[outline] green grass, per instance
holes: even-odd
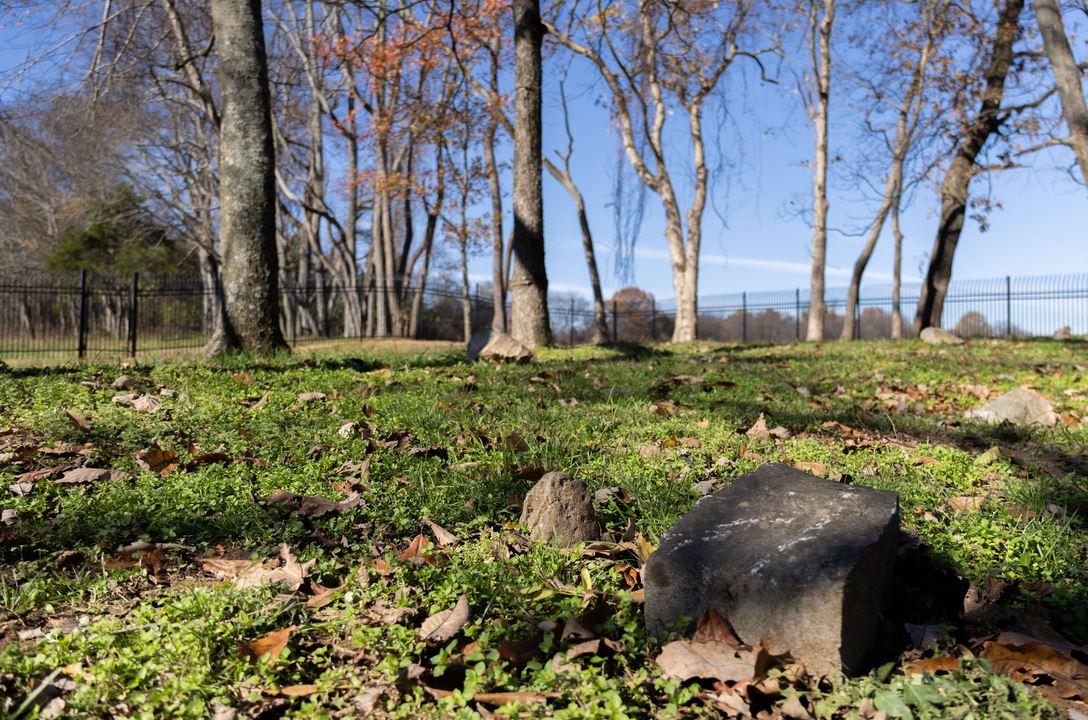
[[[1088,642],[1088,544],[1085,533],[1088,427],[996,428],[961,421],[963,411],[980,403],[970,385],[1001,391],[1029,383],[1051,398],[1071,425],[1088,415],[1088,353],[1071,343],[981,341],[963,348],[935,348],[911,342],[745,347],[710,345],[548,350],[527,366],[465,365],[455,349],[355,353],[319,351],[269,361],[177,362],[130,367],[139,392],[174,391],[151,416],[111,402],[116,366],[0,371],[0,507],[17,510],[18,520],[0,539],[0,714],[13,712],[39,679],[60,668],[75,684],[62,698],[74,716],[206,717],[216,703],[237,708],[241,716],[333,717],[358,713],[368,689],[382,688],[376,712],[397,717],[475,716],[474,694],[499,691],[550,692],[544,706],[505,705],[501,713],[605,718],[715,716],[706,687],[664,678],[653,662],[660,646],[646,636],[622,574],[639,563],[634,557],[596,558],[521,541],[509,498],[525,494],[541,470],[565,469],[595,489],[624,488],[597,507],[604,531],[619,537],[631,521],[652,543],[700,497],[694,483],[711,480],[715,489],[768,461],[823,463],[831,477],[900,493],[904,521],[932,550],[933,563],[978,583],[997,578],[1008,584],[1000,604],[1007,617],[1043,619],[1076,643]],[[866,697],[895,717],[901,705],[917,717],[1056,717],[1054,708],[979,661],[966,661],[956,674],[905,676],[895,668],[838,684],[800,683],[796,688],[822,717],[849,717]],[[281,597],[270,587],[239,591],[201,571],[203,556],[270,558],[283,542],[313,566],[309,577],[341,592],[323,609],[306,608],[307,592]],[[48,447],[58,441],[81,445],[89,466],[121,469],[132,477],[71,488],[40,479],[26,497],[7,490],[19,473],[72,459],[18,449]],[[340,466],[370,457],[369,477],[356,486],[365,503],[340,515],[308,518],[254,500],[279,490],[342,499]],[[571,644],[549,627],[588,612],[601,635],[622,644],[622,651],[556,663]],[[418,639],[424,617],[452,606],[466,593],[474,616],[460,635],[438,646]],[[433,550],[433,564],[398,561],[425,516],[459,535],[457,546]],[[117,567],[118,548],[138,540],[185,545],[168,551],[157,583],[141,567]],[[288,626],[298,626],[276,662],[240,658],[241,645]],[[929,621],[936,591],[916,578],[897,589],[913,622]],[[415,436],[408,448],[368,447],[366,439],[336,432],[347,421],[370,422],[379,437],[402,430]],[[179,469],[163,477],[139,468],[134,455],[154,445],[178,453]],[[761,414],[792,431],[789,440],[754,440],[743,434]],[[194,455],[214,450],[244,461],[183,467]],[[378,604],[411,611],[391,626],[372,619]],[[978,510],[954,510],[947,501],[956,496],[987,496]],[[284,686],[315,684],[302,698],[277,694]],[[512,642],[527,640],[532,656],[512,658]],[[321,402],[299,403],[302,392],[325,392]],[[80,429],[62,410],[83,415],[91,430]],[[409,449],[432,445],[445,450],[445,458]],[[46,637],[18,639],[28,628],[42,628]],[[529,448],[507,440],[516,432]]]

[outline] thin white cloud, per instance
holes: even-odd
[[[808,275],[811,271],[811,266],[807,263],[761,258],[737,257],[709,254],[700,254],[700,261],[704,266],[709,263],[730,267],[739,267],[766,270],[787,273]],[[670,256],[666,250],[636,249],[635,253],[638,257],[657,260],[669,260]],[[851,269],[828,265],[825,272],[827,276],[849,278],[851,274]],[[893,276],[889,273],[870,271],[866,272],[866,279],[891,282]]]

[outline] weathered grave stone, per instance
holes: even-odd
[[[526,363],[534,357],[531,350],[508,334],[491,332],[488,341],[479,351],[477,357],[481,359],[502,362]]]
[[[920,333],[919,338],[924,342],[930,344],[963,344],[964,340],[956,335],[936,327],[926,327]]]
[[[1003,394],[979,408],[964,413],[966,418],[993,424],[999,424],[1006,421],[1016,425],[1033,425],[1047,427],[1056,425],[1059,419],[1050,401],[1040,394],[1027,387],[1020,387]]]
[[[781,464],[768,464],[703,499],[663,536],[659,549],[652,554],[644,570],[646,622],[651,633],[660,636],[677,627],[681,618],[695,620],[711,607],[727,620],[744,644],[762,644],[775,654],[788,651],[815,674],[858,673],[867,670],[885,596],[892,581],[898,534],[898,494],[822,480]]]
[[[530,529],[530,539],[547,541],[562,547],[568,547],[578,543],[598,539],[599,529],[593,506],[593,499],[584,483],[564,472],[549,472],[542,477],[525,497],[520,521]]]

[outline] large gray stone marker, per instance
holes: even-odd
[[[767,464],[702,500],[663,536],[659,548],[652,554],[644,570],[646,622],[651,633],[660,636],[675,628],[681,617],[697,620],[708,608],[715,608],[731,625],[744,644],[763,644],[773,653],[789,652],[815,674],[857,674],[867,670],[883,604],[893,577],[899,522],[898,493],[851,486],[817,478],[782,464]]]

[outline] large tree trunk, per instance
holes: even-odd
[[[891,294],[891,339],[901,339],[903,332],[903,322],[901,310],[901,277],[903,237],[900,224],[901,187],[894,198],[892,213],[892,225],[894,244],[893,272]]]
[[[828,114],[831,66],[830,51],[830,40],[835,14],[835,0],[824,0],[822,17],[813,32],[819,36],[813,42],[819,44],[814,53],[814,59],[818,58],[817,67],[813,68],[816,74],[816,102],[814,110],[815,140],[816,145],[813,184],[813,230],[810,305],[806,336],[807,341],[822,341],[824,333],[825,301],[824,297],[827,235],[828,204],[827,193],[828,157]]]
[[[1084,182],[1088,185],[1088,111],[1082,86],[1081,74],[1066,35],[1058,0],[1034,0],[1035,14],[1060,97],[1064,116],[1069,130],[1069,141],[1075,152]]]
[[[210,341],[206,350],[212,354],[230,348],[265,354],[288,349],[279,325],[275,215],[276,207],[273,142],[267,69],[260,0],[211,0],[211,14],[218,51],[218,74],[222,103],[220,147],[220,238],[225,311],[223,332]]]
[[[1025,0],[1005,0],[999,16],[989,63],[985,77],[986,85],[979,110],[963,131],[941,186],[940,194],[941,202],[940,219],[925,280],[922,287],[912,330],[915,337],[926,327],[941,327],[944,302],[952,272],[954,255],[962,230],[969,198],[969,183],[977,173],[976,158],[991,135],[998,130],[1003,121],[1001,110],[1005,84],[1013,57],[1013,45],[1020,31],[1019,20]]]
[[[503,255],[504,247],[502,194],[497,162],[495,156],[495,148],[497,121],[490,119],[484,138],[484,151],[491,204],[492,264],[492,299],[493,307],[491,327],[495,332],[507,332],[507,323],[505,303],[506,297],[506,278],[504,270]]]
[[[514,184],[513,272],[510,284],[511,296],[510,331],[512,336],[530,348],[551,345],[552,337],[547,302],[548,283],[545,264],[543,201],[542,196],[542,66],[541,49],[544,30],[540,17],[539,0],[513,0],[515,30],[515,85]]]

